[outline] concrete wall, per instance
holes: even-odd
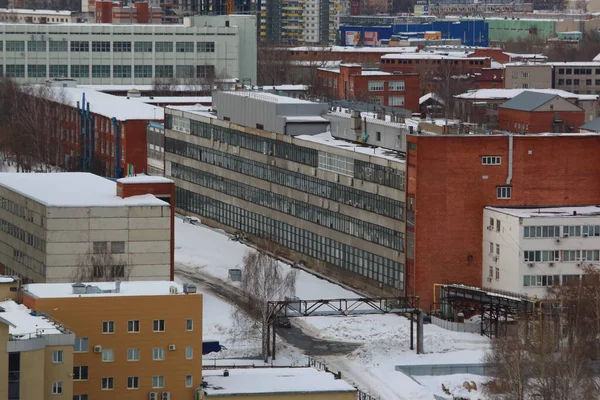
[[[373,146],[378,146],[403,152],[406,151],[406,135],[408,131],[405,125],[398,123],[390,123],[385,121],[367,118],[366,127],[366,132],[368,136],[366,143]],[[330,132],[334,137],[346,140],[362,142],[365,129],[354,131],[351,128],[351,120],[349,114],[341,113],[329,113],[324,116],[330,121]],[[378,137],[377,132],[381,133],[381,140],[377,140]]]
[[[483,209],[482,244],[482,279],[481,286],[516,293],[522,293],[522,287],[523,279],[519,271],[523,256],[522,252],[523,248],[520,247],[522,232],[518,218],[499,212]]]
[[[9,283],[0,283],[0,301],[4,301],[4,299],[9,298],[10,298],[16,301],[18,297],[18,289],[20,285],[19,281],[14,280],[16,281]]]
[[[87,393],[91,399],[106,400],[136,400],[148,398],[148,391],[171,392],[171,399],[192,399],[195,387],[200,386],[202,371],[202,294],[178,294],[158,296],[103,296],[48,299],[34,299],[25,295],[24,303],[39,312],[46,312],[55,319],[72,329],[78,338],[85,337],[89,338],[89,352],[74,354],[74,365],[88,365],[90,378],[86,381],[74,381],[74,394]],[[93,347],[98,345],[114,351],[114,362],[102,362],[102,354],[93,352]],[[136,390],[127,390],[127,376],[139,376],[140,389]],[[115,334],[102,334],[102,321],[115,321]],[[101,377],[114,377],[114,390],[101,390]],[[127,361],[127,348],[139,348],[139,361],[134,362]],[[151,388],[152,376],[164,376],[165,387],[160,389]],[[164,348],[165,360],[153,361],[152,356],[154,347]],[[140,328],[139,333],[128,333],[128,320],[139,320]],[[153,322],[157,318],[165,321],[165,332],[153,332]],[[185,375],[193,375],[193,387],[185,387]],[[193,319],[194,326],[192,331],[186,331],[186,319]],[[189,346],[193,347],[193,359],[186,359],[186,349]],[[177,348],[171,351],[167,348],[172,344]],[[34,399],[39,397],[22,397]]]
[[[47,346],[44,351],[44,361],[41,365],[44,369],[44,398],[48,400],[57,398],[67,400],[72,399],[73,393],[73,345],[68,346]],[[53,382],[62,382],[63,395],[52,395],[52,386]],[[53,363],[53,351],[63,351],[63,363]],[[24,373],[28,373],[31,371],[27,371]],[[22,358],[24,353],[21,353]]]
[[[0,391],[0,400],[7,400],[8,396],[8,390],[5,388],[8,388],[8,359],[7,344],[9,337],[9,326],[6,324],[0,321],[0,388],[2,388]]]
[[[542,64],[527,64],[515,63],[505,65],[505,82],[504,87],[508,89],[527,88],[547,89],[552,87],[552,68],[550,65]]]

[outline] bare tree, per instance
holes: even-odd
[[[289,48],[285,47],[280,47],[271,43],[259,41],[257,54],[258,58],[257,72],[258,72],[257,80],[259,85],[274,85],[287,83],[290,79],[290,72],[292,68],[292,62]]]
[[[287,273],[277,260],[264,251],[255,250],[247,252],[243,259],[242,278],[240,287],[242,303],[240,308],[235,308],[233,312],[234,320],[238,326],[246,330],[246,334],[255,334],[260,332],[262,340],[262,351],[265,356],[268,345],[265,327],[270,319],[268,302],[284,300],[286,296],[291,296],[295,295],[296,271],[292,268]]]
[[[129,280],[131,272],[131,266],[128,262],[125,254],[114,255],[105,248],[95,252],[90,251],[81,256],[77,267],[72,277],[74,282],[106,282],[118,280],[125,281]]]

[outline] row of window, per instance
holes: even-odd
[[[166,128],[176,130],[222,143],[226,143],[235,146],[314,167],[318,167],[330,170],[327,166],[333,167],[334,162],[329,163],[327,157],[336,157],[335,168],[341,172],[359,179],[403,190],[405,185],[405,176],[404,171],[357,160],[354,160],[353,172],[348,162],[349,158],[335,155],[272,139],[198,121],[166,115]]]
[[[101,380],[101,390],[113,390],[115,387],[115,377],[103,377]],[[140,389],[140,378],[137,376],[130,376],[126,378],[127,389]],[[160,389],[165,387],[165,380],[164,376],[152,376],[152,389]],[[52,394],[62,394],[62,382],[54,382],[52,388]],[[193,387],[193,379],[192,375],[185,375],[185,387]],[[88,400],[88,395],[84,394],[73,395],[73,400]]]
[[[267,181],[341,203],[350,205],[396,219],[403,220],[404,216],[404,203],[396,200],[375,194],[362,191],[340,184],[324,180],[285,169],[261,163],[251,160],[171,138],[166,138],[166,152],[193,159]]]
[[[127,65],[91,65],[91,78],[110,78],[112,70],[112,76],[116,78],[153,78],[153,65],[147,65]],[[26,66],[24,65],[6,65],[6,76],[15,78],[32,77],[38,78],[51,77],[69,77],[69,65],[39,65],[31,64]],[[193,66],[189,65],[154,65],[154,72],[156,77],[170,78],[174,77],[181,78],[188,78],[192,77],[203,78],[214,76],[214,66],[208,65]],[[90,78],[90,65],[70,65],[70,78]]]
[[[530,287],[548,287],[558,285],[569,285],[574,284],[585,278],[585,275],[523,275],[523,286]]]
[[[158,42],[144,41],[140,42],[122,41],[70,41],[70,45],[65,41],[6,41],[5,47],[7,51],[24,52],[26,46],[28,52],[45,52],[48,50],[51,52],[65,52],[70,48],[71,52],[110,52],[116,53],[123,52],[150,53],[154,52],[171,53],[174,51],[180,53],[206,52],[215,53],[215,42]],[[0,52],[2,49],[2,42],[0,42]]]
[[[160,361],[165,360],[165,348],[161,347],[156,347],[152,349],[152,361]],[[103,348],[101,352],[101,358],[102,362],[114,362],[115,358],[114,349],[107,349]],[[127,348],[127,361],[131,362],[140,361],[140,353],[139,348]],[[185,359],[189,360],[193,359],[194,350],[192,346],[185,347]]]
[[[10,200],[5,198],[0,198],[0,209],[3,209],[16,216],[27,220],[28,221],[33,222],[33,212],[25,207]]]
[[[583,83],[587,86],[591,86],[593,81],[592,79],[581,80],[579,79],[558,79],[558,85],[579,85]],[[594,81],[595,85],[600,85],[600,79],[597,79]]]
[[[291,198],[225,178],[200,170],[175,163],[171,163],[171,176],[180,179],[224,193],[266,207],[324,226],[400,251],[404,250],[403,233],[390,229],[319,207]]]
[[[600,261],[600,250],[529,250],[524,252],[524,262],[560,262],[589,261]]]
[[[115,333],[115,321],[102,321],[102,334],[111,334]],[[128,333],[140,333],[140,320],[129,320],[127,325],[128,329]],[[165,320],[159,319],[157,320],[153,320],[153,332],[165,332]],[[193,331],[194,327],[193,319],[186,319],[186,331]]]
[[[564,226],[553,225],[549,226],[524,226],[524,238],[548,238],[571,237],[589,237],[591,236],[600,237],[600,225],[574,225]]]
[[[176,186],[176,197],[177,208],[204,217],[254,236],[264,238],[295,251],[325,262],[346,270],[397,288],[402,292],[404,285],[404,265],[394,261],[349,245],[318,235],[314,233],[282,222],[199,194]]]
[[[580,74],[587,75],[592,75],[592,73],[593,69],[589,68],[558,68],[558,74],[566,74],[571,75],[569,74],[580,75]],[[600,74],[600,69],[596,67],[595,72],[595,74]]]
[[[22,229],[3,219],[0,219],[0,231],[4,232],[29,245],[41,251],[45,251],[45,241],[30,233]]]
[[[481,159],[482,165],[501,165],[501,157],[499,156],[482,156]]]
[[[385,86],[386,82],[388,86],[388,91],[405,91],[405,81],[387,81],[389,82],[381,81],[368,81],[368,91],[385,91]]]

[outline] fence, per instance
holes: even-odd
[[[481,327],[479,323],[461,323],[448,321],[431,315],[431,321],[433,324],[445,329],[458,332],[463,332],[481,334]]]
[[[309,366],[322,371],[329,372],[336,375],[340,380],[342,376],[342,372],[335,373],[330,370],[324,362],[315,359],[309,356],[308,359],[308,366]],[[360,389],[354,382],[349,381],[349,383],[357,389],[357,400],[382,400],[378,397],[374,396],[369,393],[365,391]],[[349,379],[344,379],[347,381]]]
[[[416,365],[396,366],[394,370],[400,371],[410,376],[438,376],[443,375],[464,374],[466,373],[485,376],[490,373],[489,368],[484,364],[479,363],[477,364],[450,364],[446,365],[442,364],[428,365]]]

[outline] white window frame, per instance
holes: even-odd
[[[113,390],[114,388],[114,377],[105,377],[101,378],[101,390]]]
[[[185,386],[188,387],[192,387],[193,385],[193,376],[191,375],[186,375],[185,378]]]
[[[383,92],[385,89],[385,81],[368,81],[368,91],[371,92]]]
[[[187,319],[186,322],[186,331],[193,331],[194,329],[194,320],[192,319]]]
[[[115,322],[113,321],[103,321],[102,324],[102,333],[105,334],[114,334],[115,332]]]
[[[158,320],[153,320],[153,332],[164,332],[166,324],[164,319],[156,319]]]
[[[63,382],[61,381],[57,381],[59,382],[53,382],[52,385],[52,394],[54,395],[58,395],[63,394]]]
[[[55,350],[57,351],[53,351],[53,356],[52,363],[57,364],[62,364],[63,362],[63,351],[61,350]]]
[[[138,320],[129,320],[128,323],[128,333],[139,333],[140,331],[140,321]]]
[[[112,349],[102,349],[102,362],[114,362],[115,360],[114,354],[114,350]]]
[[[165,387],[164,386],[164,376],[152,376],[152,388],[156,389]]]
[[[405,91],[405,81],[389,81],[388,84],[388,90],[391,91]]]
[[[164,348],[160,347],[156,347],[155,349],[154,347],[152,352],[153,356],[152,359],[155,361],[161,361],[165,359],[165,352]]]
[[[482,165],[501,165],[501,156],[483,156],[482,155],[481,160]]]
[[[185,356],[187,360],[193,359],[193,350],[194,350],[192,346],[187,346],[186,349]]]
[[[388,105],[391,106],[404,106],[405,104],[405,96],[401,96],[395,95],[397,96],[389,96],[388,99]]]
[[[511,199],[512,195],[512,187],[510,186],[499,186],[496,188],[497,192],[497,199]]]
[[[139,377],[137,376],[130,376],[128,377],[127,378],[127,389],[132,390],[139,389]],[[130,381],[133,384],[131,385],[130,386]]]
[[[139,348],[128,348],[127,351],[127,361],[133,362],[141,360],[140,359],[140,353]]]

